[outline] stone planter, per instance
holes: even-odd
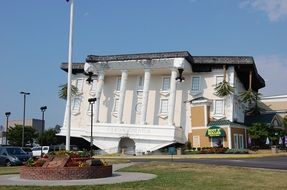
[[[37,180],[70,180],[87,179],[91,179],[108,177],[112,176],[112,165],[106,165],[102,161],[98,159],[94,159],[87,157],[76,157],[76,158],[68,156],[50,156],[52,157],[41,158],[37,160],[32,164],[25,166],[21,167],[20,172],[20,178],[24,179]]]
[[[91,179],[108,177],[112,176],[112,165],[107,165],[109,166],[100,166],[78,167],[54,167],[56,168],[50,167],[52,168],[44,167],[32,167],[22,166],[20,170],[20,178],[22,179],[39,180],[68,180],[87,179]]]

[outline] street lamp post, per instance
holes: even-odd
[[[24,91],[20,92],[20,94],[23,94],[24,98],[24,105],[23,114],[23,118],[22,133],[22,147],[24,147],[24,138],[25,138],[24,134],[25,130],[24,132],[25,122],[25,116],[26,102],[26,96],[31,94],[28,92],[22,92]]]
[[[7,139],[8,129],[9,117],[11,114],[11,112],[7,112],[5,113],[6,117],[6,124],[5,137],[5,145],[7,145]]]
[[[48,106],[43,106],[41,107],[40,108],[40,109],[42,113],[42,119],[41,134],[41,157],[42,157],[43,143],[43,138],[44,124],[45,124],[44,119],[44,112],[46,111],[47,107]]]
[[[91,98],[89,99],[88,100],[89,104],[90,102],[91,110],[91,127],[90,142],[90,155],[92,158],[93,153],[92,149],[93,143],[93,105],[95,102],[96,100],[97,102],[97,98]]]

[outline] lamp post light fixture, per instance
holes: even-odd
[[[9,117],[11,114],[11,112],[5,112],[6,118],[6,124],[5,137],[5,145],[7,145],[7,139],[8,129]]]
[[[41,107],[40,108],[40,109],[42,113],[42,119],[41,134],[41,157],[42,157],[43,143],[43,139],[44,125],[45,124],[44,117],[44,112],[46,111],[47,107],[48,106],[43,106]]]
[[[185,79],[182,75],[182,74],[184,70],[183,68],[178,68],[178,72],[179,72],[178,76],[176,77],[176,81],[179,82],[184,82]]]
[[[25,130],[24,132],[25,122],[25,117],[26,103],[26,96],[31,94],[28,92],[22,92],[24,91],[20,92],[20,94],[23,94],[24,98],[24,103],[23,114],[23,118],[22,133],[22,147],[24,147],[24,141],[25,135],[24,134]]]
[[[88,77],[86,81],[90,84],[93,82],[93,78],[95,71],[95,69],[91,63],[86,62],[84,66],[84,70],[86,75],[88,75]]]
[[[91,158],[93,156],[93,152],[92,148],[93,144],[93,105],[97,100],[97,98],[89,98],[88,101],[91,107],[91,127],[90,142],[90,154]]]

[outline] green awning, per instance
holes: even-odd
[[[212,137],[224,137],[226,136],[225,132],[221,127],[213,125],[214,126],[209,127],[206,132],[205,136]]]

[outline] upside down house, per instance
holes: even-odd
[[[252,88],[255,92],[266,85],[263,78],[259,75],[253,58],[248,56],[192,56],[188,51],[179,51],[177,52],[145,53],[140,54],[110,55],[103,56],[91,55],[87,56],[86,63],[73,63],[72,68],[72,84],[78,88],[78,95],[72,97],[71,112],[71,137],[82,138],[90,142],[91,124],[91,106],[87,99],[96,98],[93,108],[93,144],[107,153],[112,153],[125,151],[126,153],[135,154],[153,151],[172,144],[190,141],[193,147],[207,147],[222,146],[232,148],[245,148],[247,143],[246,131],[247,127],[244,124],[244,114],[247,106],[240,101],[239,94],[249,89],[249,81],[252,80]],[[215,96],[215,86],[224,79],[235,89],[233,93],[224,97]],[[66,124],[67,114],[66,110],[64,125],[59,135],[65,136],[67,128]],[[68,64],[63,62],[61,69],[67,72]]]

